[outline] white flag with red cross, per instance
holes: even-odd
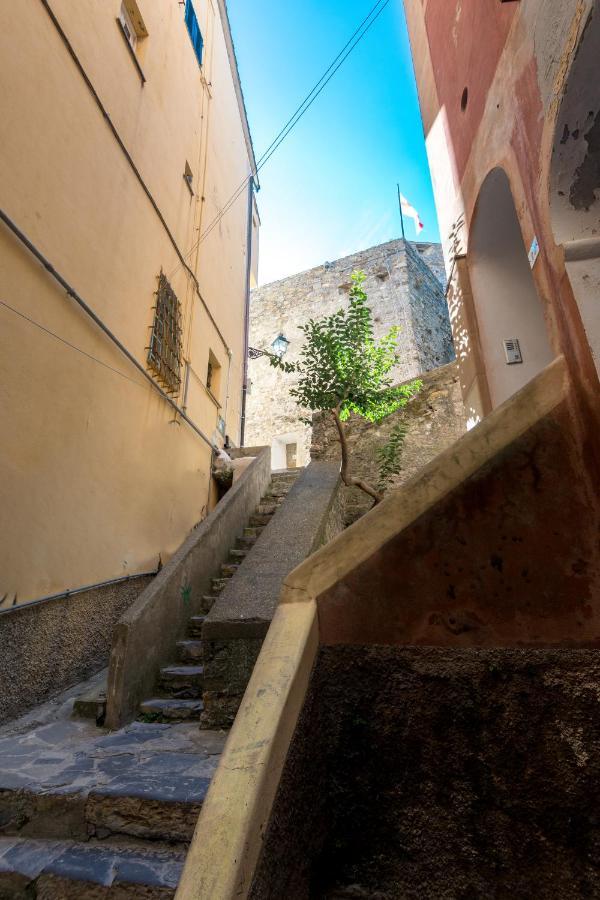
[[[417,211],[402,194],[400,195],[402,215],[407,217],[413,219],[417,235],[425,228]]]

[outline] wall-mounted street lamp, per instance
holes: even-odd
[[[284,356],[288,349],[290,342],[286,339],[284,335],[280,333],[278,337],[273,341],[271,346],[274,353],[276,355],[281,359]]]

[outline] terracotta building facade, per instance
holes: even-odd
[[[400,326],[398,345],[400,363],[393,373],[395,382],[399,383],[449,363],[454,357],[450,327],[444,295],[445,281],[444,263],[440,245],[394,240],[253,290],[250,309],[250,345],[253,351],[274,353],[277,340],[284,340],[285,359],[292,362],[298,360],[304,337],[299,327],[310,319],[332,314],[346,304],[353,271],[362,270],[366,275],[365,287],[373,314],[376,337],[380,337],[393,326]],[[268,358],[251,352],[256,357],[249,362],[250,389],[247,405],[246,443],[250,445],[271,445],[274,469],[306,466],[310,460],[311,428],[302,421],[305,416],[289,393],[295,382],[295,376],[278,371],[269,364]]]
[[[597,299],[600,273],[600,212],[597,141],[600,105],[597,84],[597,61],[600,50],[600,8],[594,0],[519,0],[485,3],[474,0],[406,0],[406,9],[445,256],[451,272],[449,304],[464,398],[472,425],[511,396],[558,356],[563,353],[590,409],[597,413],[600,324]]]
[[[226,433],[239,444],[245,355],[245,309],[256,266],[258,218],[250,185],[218,228],[210,226],[236,189],[256,168],[224,1],[195,0],[159,2],[151,0],[24,0],[0,10],[0,77],[3,87],[0,252],[0,427],[3,437],[0,459],[1,500],[0,611],[58,594],[157,571],[214,504],[211,482],[212,447],[222,445]]]

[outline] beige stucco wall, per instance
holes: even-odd
[[[0,598],[6,605],[104,580],[156,569],[159,557],[165,562],[209,506],[210,448],[186,425],[74,303],[2,225],[0,229],[0,302],[0,325],[0,492]],[[0,192],[2,207],[144,366],[159,272],[166,272],[182,306],[184,357],[190,368],[187,395],[174,398],[205,433],[214,438],[220,414],[233,441],[238,441],[242,383],[246,278],[247,192],[187,261],[198,277],[199,292],[181,264],[165,229],[40,0],[24,0],[0,7],[0,80],[3,86],[3,115],[0,121]],[[143,84],[116,23],[121,0],[50,0],[54,12],[182,253],[187,253],[252,168],[220,8],[210,0],[193,2],[205,39],[205,64],[201,72],[184,23],[184,7],[174,0],[138,0],[148,32],[137,53],[147,82]],[[205,388],[209,351],[220,363],[219,409]],[[194,197],[182,177],[187,160],[194,176]]]

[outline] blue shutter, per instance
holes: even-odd
[[[194,49],[197,58],[200,65],[202,65],[203,51],[204,44],[203,39],[195,12],[191,0],[186,0],[185,15],[185,21]]]

